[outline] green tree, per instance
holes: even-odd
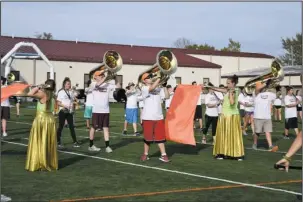
[[[282,46],[285,51],[285,54],[281,56],[280,55],[280,59],[284,65],[291,65],[292,63],[292,57],[293,59],[293,64],[296,65],[302,65],[302,33],[298,33],[294,36],[296,37],[288,38],[288,37],[284,39],[284,38],[281,39],[282,43]],[[293,52],[293,57],[292,55]]]
[[[197,45],[199,44],[194,44],[186,46],[186,48],[190,49],[203,50],[216,50],[214,46],[209,45],[205,43],[206,44]]]
[[[240,52],[241,50],[241,46],[240,42],[232,40],[233,39],[229,38],[229,42],[228,46],[221,49],[221,51],[225,51]]]
[[[192,44],[191,40],[190,40],[186,38],[182,37],[183,38],[178,38],[173,44],[174,47],[179,48],[185,48],[190,45],[192,45]]]
[[[39,39],[43,39],[52,40],[53,38],[53,37],[52,33],[43,32],[42,34],[38,33],[39,34],[35,34],[35,37]]]

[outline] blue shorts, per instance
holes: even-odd
[[[138,108],[126,108],[125,114],[126,120],[128,123],[137,123],[138,115]]]
[[[84,117],[84,118],[89,119],[93,118],[92,117],[92,108],[94,107],[90,106],[85,106]]]

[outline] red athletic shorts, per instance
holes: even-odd
[[[143,127],[144,141],[150,143],[154,142],[157,143],[162,143],[166,142],[165,133],[165,124],[164,120],[143,120]]]

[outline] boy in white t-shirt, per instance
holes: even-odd
[[[164,143],[166,142],[165,131],[165,126],[161,103],[163,98],[170,98],[166,86],[166,82],[163,86],[163,89],[161,89],[158,85],[160,81],[159,77],[153,84],[151,78],[150,74],[146,73],[142,75],[141,80],[145,85],[143,86],[141,90],[144,101],[144,106],[142,114],[143,125],[144,143],[144,153],[141,157],[141,160],[144,161],[149,160],[148,154],[151,142],[157,143],[159,147],[161,154],[160,160],[164,162],[169,162],[168,156],[167,156]],[[162,90],[164,91],[164,97],[160,98],[163,95]]]
[[[94,74],[95,83],[94,81],[91,85],[90,88],[91,89],[93,94],[93,98],[92,121],[92,126],[90,129],[90,134],[89,132],[90,138],[89,146],[88,150],[91,151],[100,151],[101,149],[95,146],[93,140],[94,140],[95,132],[96,129],[103,129],[106,148],[105,150],[108,154],[109,153],[113,152],[109,145],[109,115],[110,111],[109,104],[109,97],[110,93],[114,91],[116,87],[116,86],[109,83],[104,82],[106,78],[104,70],[96,71],[96,72]]]
[[[244,121],[243,128],[242,128],[244,136],[245,135],[247,135],[246,130],[248,125],[249,125],[250,123],[253,134],[255,133],[254,130],[254,97],[251,95],[247,94],[243,101],[244,103],[245,118]]]
[[[238,101],[240,106],[240,115],[242,119],[242,124],[244,124],[245,120],[245,109],[244,111],[245,107],[244,104],[244,100],[246,96],[246,94],[244,90],[245,89],[241,89],[241,92],[238,97]]]
[[[7,136],[7,132],[6,130],[7,124],[7,120],[11,119],[10,118],[10,105],[9,98],[7,99],[2,102],[1,103],[1,114],[2,130],[2,136],[5,137]],[[1,85],[2,83],[1,88],[7,87],[5,86],[8,86],[4,84],[6,84],[6,78],[5,78],[1,76]]]
[[[93,96],[92,89],[88,87],[86,88],[85,87],[86,101],[85,105],[84,118],[86,119],[86,123],[87,129],[90,129],[90,121],[92,117],[93,100]],[[90,79],[87,83],[88,86],[92,85],[91,84],[91,80]]]
[[[127,99],[125,113],[125,118],[123,135],[127,135],[127,124],[129,123],[133,124],[134,134],[136,136],[140,136],[140,134],[137,130],[138,109],[137,103],[138,101],[139,91],[135,88],[135,84],[132,82],[130,82],[126,88],[127,89],[126,92]]]
[[[205,103],[206,107],[205,118],[206,122],[204,127],[202,131],[202,144],[206,144],[206,135],[211,124],[212,126],[212,133],[213,141],[214,143],[214,138],[216,133],[216,129],[218,120],[218,107],[221,101],[219,98],[212,89],[209,89],[209,93],[205,95]],[[212,86],[214,86],[210,83],[207,85]]]
[[[174,93],[173,89],[171,85],[167,85],[167,87],[166,87],[168,91],[169,95],[169,98],[167,99],[165,99],[165,106],[166,110],[168,110],[170,106]]]
[[[286,92],[287,94],[284,99],[285,107],[285,132],[284,137],[285,139],[289,139],[288,133],[289,131],[289,129],[294,129],[297,136],[298,134],[298,129],[297,110],[297,104],[300,102],[293,93],[293,88],[291,87],[286,87]]]
[[[265,89],[270,84],[271,80],[268,80],[266,84],[262,84],[261,82],[257,82],[256,85],[254,96],[254,125],[255,129],[254,140],[253,149],[257,149],[257,143],[259,135],[263,132],[265,132],[265,133],[269,148],[269,151],[276,152],[278,149],[278,147],[273,145],[271,135],[272,129],[271,110],[271,106],[272,102],[276,99],[276,94],[271,92],[266,92]]]
[[[194,129],[195,127],[195,121],[198,120],[200,129],[202,132],[203,126],[203,124],[202,115],[203,117],[202,113],[203,115],[202,110],[202,99],[203,95],[202,95],[203,93],[201,88],[200,96],[197,102],[195,113],[194,120]],[[197,85],[197,83],[198,82],[194,81],[193,80],[192,85]]]

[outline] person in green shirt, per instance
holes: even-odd
[[[226,158],[235,159],[239,161],[244,160],[244,150],[242,134],[240,113],[238,107],[238,97],[241,90],[236,86],[238,82],[238,76],[234,75],[232,77],[228,78],[226,84],[227,88],[210,87],[212,90],[220,92],[225,93],[223,101],[222,109],[222,113],[220,115],[218,120],[213,151],[213,155],[214,155],[216,159],[220,160]]]

